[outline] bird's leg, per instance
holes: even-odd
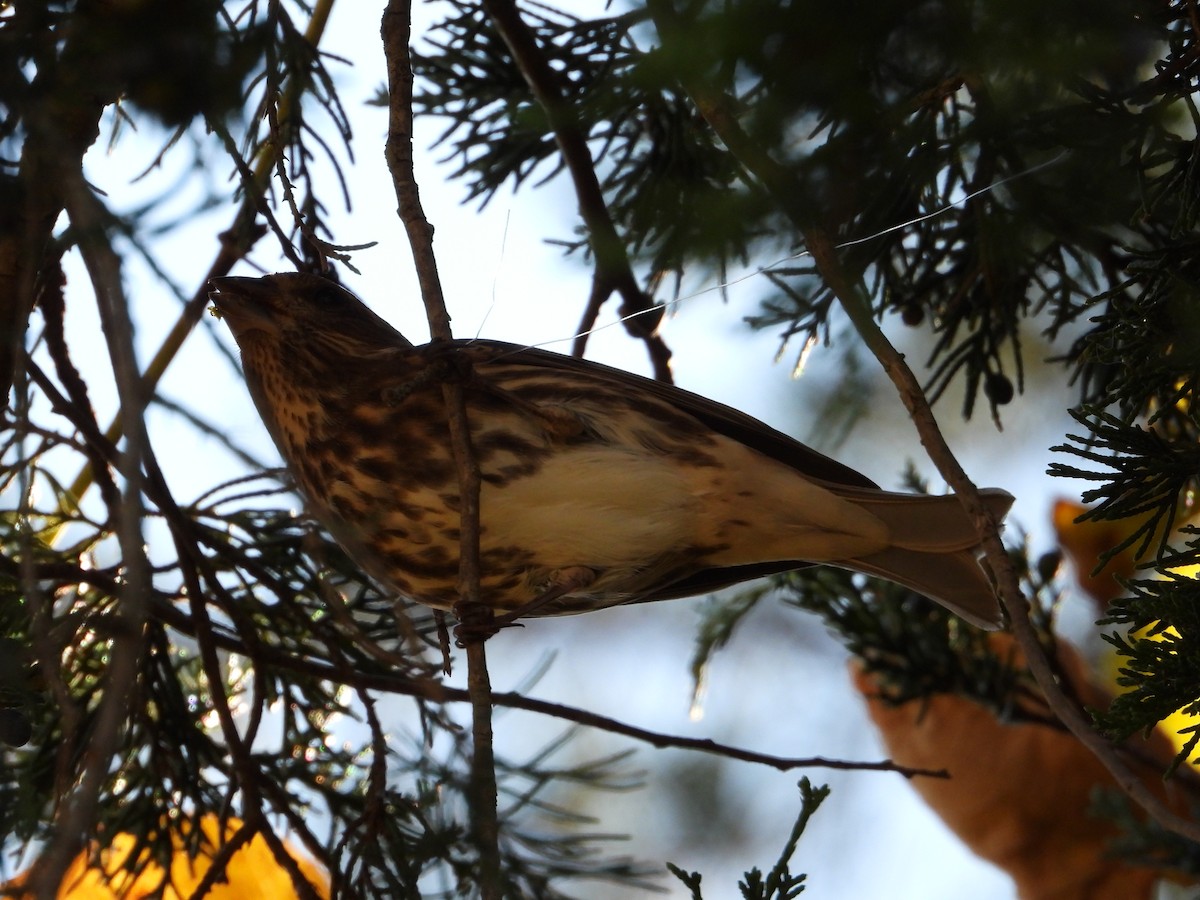
[[[461,648],[468,645],[485,641],[498,632],[499,628],[490,608],[485,605],[460,601],[453,606],[453,612],[460,622],[454,629],[455,645]]]
[[[460,623],[454,630],[456,642],[460,647],[471,641],[486,640],[503,628],[515,626],[520,618],[531,615],[565,596],[589,585],[595,581],[596,573],[593,569],[582,566],[575,566],[555,571],[548,584],[537,597],[521,606],[502,615],[496,615],[485,623],[479,622],[464,609],[460,609],[461,604],[455,606],[455,614],[460,617]]]
[[[507,613],[496,617],[495,621],[503,627],[515,623],[518,618],[531,615],[549,605],[560,598],[592,584],[596,579],[596,570],[583,566],[572,566],[553,571],[547,580],[546,585],[534,599]]]

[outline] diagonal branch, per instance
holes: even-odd
[[[1145,784],[1120,756],[1116,746],[1096,731],[1077,699],[1068,694],[1033,625],[1013,564],[999,536],[999,524],[982,503],[977,487],[967,475],[943,437],[917,379],[901,355],[880,330],[858,283],[850,281],[841,267],[831,240],[823,232],[811,231],[805,238],[819,270],[841,301],[862,337],[896,386],[931,460],[964,506],[982,536],[985,556],[997,579],[1001,598],[1009,615],[1013,634],[1050,708],[1071,733],[1100,760],[1125,793],[1163,826],[1193,841],[1200,841],[1200,825],[1177,814]]]
[[[584,133],[573,108],[564,95],[558,80],[513,0],[482,0],[482,5],[509,49],[533,95],[546,113],[565,164],[570,174],[596,263],[593,291],[572,353],[581,357],[601,304],[614,290],[622,299],[620,313],[630,334],[644,341],[657,379],[670,382],[670,350],[656,332],[663,313],[638,286],[622,241],[608,211]]]
[[[277,142],[270,142],[263,148],[252,169],[242,172],[244,196],[230,226],[221,236],[221,246],[206,275],[143,372],[146,395],[150,395],[208,306],[208,283],[213,278],[227,275],[236,263],[246,256],[265,230],[255,223],[256,212],[270,213],[262,199],[273,171],[279,150]],[[286,86],[277,104],[276,123],[279,128],[286,128],[305,86],[294,78]],[[315,5],[304,36],[315,50],[324,34],[333,0],[321,0]],[[93,483],[94,475],[90,463],[83,467],[70,486],[69,495],[78,501]],[[119,410],[104,434],[115,444],[124,433],[124,425]],[[0,305],[3,305],[3,257],[0,253]],[[240,158],[233,152],[232,157],[240,163]],[[3,238],[0,234],[0,251],[3,247]]]

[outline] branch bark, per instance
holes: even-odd
[[[409,46],[411,35],[411,0],[389,0],[383,17],[382,32],[389,82],[389,125],[385,152],[397,197],[399,215],[407,231],[433,341],[451,341],[450,319],[444,300],[433,247],[434,230],[423,212],[413,165],[413,78]],[[471,780],[471,805],[472,827],[479,856],[478,877],[480,896],[486,900],[499,900],[501,894],[498,805],[492,738],[492,697],[483,638],[467,642],[468,685],[473,717],[473,750]],[[488,635],[492,612],[480,599],[480,473],[471,442],[463,385],[450,378],[442,385],[450,437],[458,472],[460,504],[459,602],[455,610],[460,620],[471,624],[473,633]]]
[[[620,310],[627,332],[645,342],[656,379],[670,383],[670,350],[656,332],[664,312],[639,288],[623,243],[608,211],[583,129],[553,70],[513,0],[482,0],[482,5],[508,47],[535,99],[546,113],[560,151],[573,183],[581,216],[587,229],[596,264],[592,294],[573,348],[573,354],[581,358],[601,305],[614,290],[623,298]]]

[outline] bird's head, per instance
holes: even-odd
[[[209,297],[221,318],[226,321],[245,356],[259,349],[283,351],[317,366],[347,357],[360,358],[377,351],[412,346],[403,336],[346,289],[327,278],[307,273],[281,273],[260,277],[220,277],[212,279]]]

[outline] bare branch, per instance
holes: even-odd
[[[470,792],[472,824],[479,855],[479,889],[484,900],[498,900],[501,894],[497,788],[492,742],[492,697],[484,644],[493,612],[480,601],[479,514],[480,472],[471,442],[463,384],[451,377],[442,386],[453,453],[458,471],[460,506],[459,602],[454,612],[474,633],[485,637],[467,642],[468,682],[473,714],[473,749]],[[385,153],[397,196],[398,212],[408,234],[432,336],[435,341],[450,341],[452,334],[433,249],[433,229],[423,211],[413,165],[413,79],[409,45],[411,34],[411,5],[409,0],[389,0],[381,25],[389,80],[389,126]]]
[[[491,701],[494,706],[527,711],[625,736],[661,748],[669,747],[692,750],[766,766],[783,771],[813,767],[859,770],[895,771],[907,778],[919,776],[946,777],[946,773],[939,770],[909,769],[886,760],[869,762],[831,759],[819,756],[792,758],[765,754],[702,738],[692,738],[652,731],[578,708],[530,697],[514,692],[492,692]],[[470,690],[451,687],[438,680],[422,677],[413,677],[395,672],[370,672],[352,668],[343,663],[302,659],[271,646],[263,645],[253,651],[256,658],[282,670],[343,684],[360,691],[373,690],[440,703],[473,701]],[[190,617],[168,604],[156,604],[155,614],[181,633],[193,635],[195,628]],[[249,654],[240,641],[227,635],[214,634],[215,643],[231,652]]]
[[[586,140],[573,109],[565,98],[554,73],[512,0],[482,0],[482,5],[510,50],[534,96],[546,112],[561,154],[573,181],[581,215],[587,228],[596,263],[592,294],[573,349],[574,355],[583,356],[587,334],[594,325],[600,305],[614,290],[623,298],[619,311],[628,332],[645,343],[657,379],[668,382],[672,380],[669,365],[671,352],[656,331],[663,313],[638,286],[622,241],[609,214]]]

